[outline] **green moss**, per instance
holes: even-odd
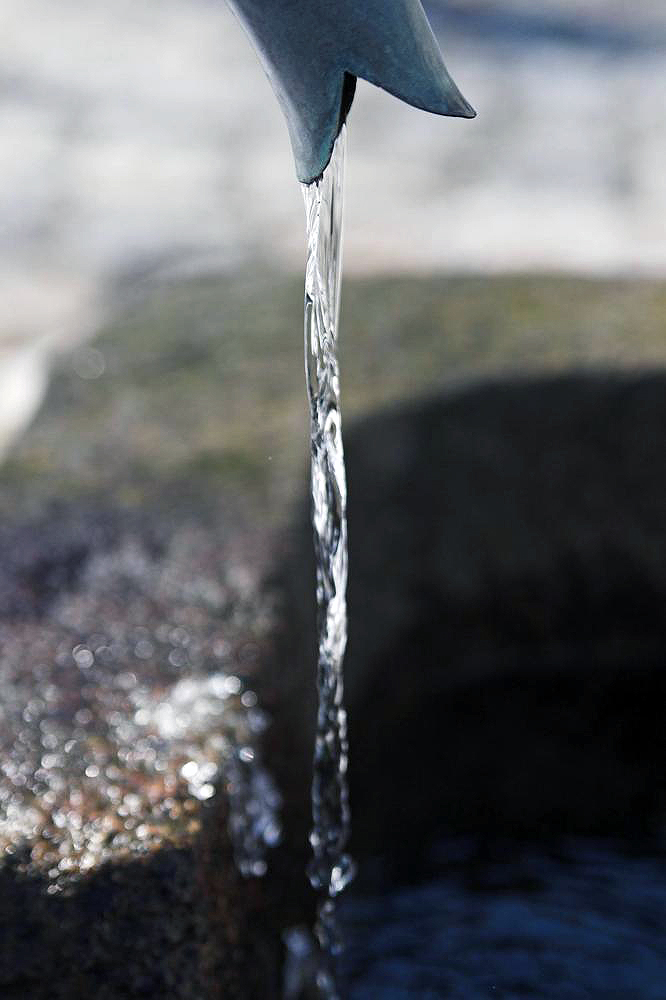
[[[224,481],[263,506],[280,506],[303,481],[307,427],[302,355],[302,278],[265,276],[257,280],[208,278],[159,289],[101,334],[95,344],[107,364],[101,378],[87,380],[76,374],[71,355],[62,357],[42,411],[4,468],[4,480],[14,498],[28,480],[31,494],[58,495],[103,490],[119,502],[141,502],[147,495],[158,496],[180,481],[202,496]],[[396,276],[345,281],[341,339],[345,415],[348,420],[382,404],[422,394],[467,378],[516,371],[553,371],[571,368],[659,366],[666,364],[666,284],[647,281],[598,281],[552,276],[479,277]]]

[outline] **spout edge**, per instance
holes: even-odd
[[[336,124],[333,128],[325,128],[321,130],[319,147],[320,153],[318,157],[312,155],[312,150],[318,145],[313,140],[313,132],[308,132],[308,141],[303,142],[303,133],[300,134],[301,142],[297,143],[292,132],[296,171],[299,182],[307,186],[320,181],[330,161],[335,143],[343,127],[346,123],[355,96],[357,81],[360,78],[414,108],[444,117],[450,117],[471,120],[477,117],[477,111],[464,97],[450,77],[445,80],[446,92],[437,98],[428,99],[419,97],[388,85],[379,78],[373,79],[371,74],[344,70],[340,86],[339,111]],[[297,144],[302,152],[296,152]]]
[[[477,117],[477,112],[474,108],[464,97],[451,80],[450,92],[440,100],[429,100],[414,96],[377,79],[372,79],[368,77],[363,77],[368,82],[403,102],[416,109],[444,117],[453,117],[471,120]]]

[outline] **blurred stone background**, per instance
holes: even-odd
[[[297,272],[304,257],[300,193],[294,180],[287,135],[275,101],[238,24],[221,0],[120,0],[112,4],[99,0],[2,0],[0,14],[0,445],[29,419],[43,391],[50,357],[63,346],[92,335],[130,297],[144,294],[146,283],[189,273],[246,270],[262,265]],[[663,133],[666,106],[666,14],[658,2],[539,0],[432,0],[428,5],[451,71],[480,114],[474,125],[418,115],[369,85],[361,85],[352,118],[348,195],[346,262],[349,272],[559,270],[593,273],[662,273],[666,264],[666,146]]]

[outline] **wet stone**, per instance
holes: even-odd
[[[280,796],[262,755],[262,736],[269,722],[253,688],[253,672],[264,653],[275,618],[271,594],[227,547],[214,542],[202,526],[181,525],[159,546],[151,545],[136,526],[117,525],[99,550],[93,548],[81,559],[71,588],[51,587],[41,592],[38,611],[18,613],[17,602],[0,620],[0,928],[7,947],[0,958],[0,991],[3,997],[79,997],[93,989],[102,996],[256,996],[256,980],[277,982],[277,944],[248,973],[249,952],[262,946],[261,924],[244,935],[244,923],[267,890],[249,884],[267,871],[267,855],[281,840]],[[33,524],[34,551],[45,551],[61,525],[52,517]],[[135,941],[122,961],[127,935]]]

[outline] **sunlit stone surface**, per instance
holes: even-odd
[[[262,763],[258,739],[267,722],[247,681],[237,676],[258,653],[257,640],[271,621],[270,608],[257,608],[255,592],[244,593],[245,569],[230,565],[218,577],[200,563],[196,535],[176,535],[164,559],[154,559],[139,542],[127,538],[117,550],[95,556],[89,561],[78,591],[58,598],[44,622],[1,623],[2,752],[0,762],[0,849],[19,858],[19,870],[47,872],[50,892],[60,891],[73,876],[128,853],[144,853],[169,841],[179,843],[200,831],[202,807],[221,791],[230,801],[229,827],[239,866],[246,875],[265,872],[264,848],[279,841],[278,794]],[[182,554],[195,550],[194,564],[187,565]],[[250,629],[253,644],[241,644]]]

